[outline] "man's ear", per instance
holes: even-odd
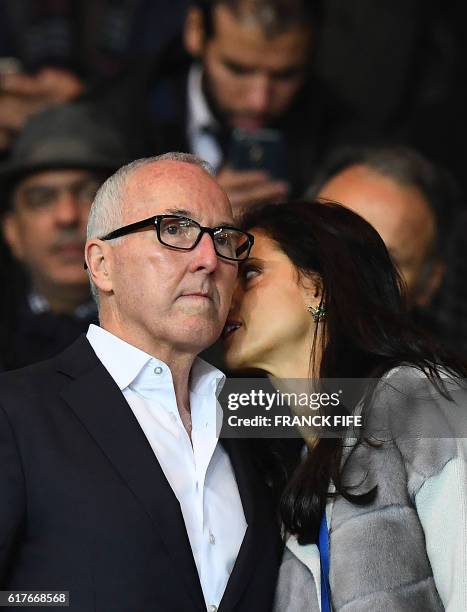
[[[421,308],[429,306],[440,287],[444,277],[446,269],[445,263],[441,259],[437,259],[430,264],[429,274],[424,283],[422,288],[416,293],[414,301]]]
[[[189,8],[185,19],[183,33],[183,40],[186,51],[194,57],[199,58],[202,54],[205,42],[206,35],[203,15],[201,9],[193,6]]]
[[[24,257],[24,253],[23,244],[21,238],[21,231],[19,227],[17,215],[13,211],[8,211],[3,215],[2,222],[2,230],[3,236],[11,251],[15,258],[22,261]]]
[[[108,293],[112,291],[112,283],[110,259],[111,251],[112,247],[102,240],[96,239],[90,239],[85,246],[85,256],[86,262],[91,279],[98,289],[104,293]]]

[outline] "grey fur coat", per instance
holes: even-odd
[[[467,408],[464,391],[457,406],[443,398],[420,371],[407,366],[392,371],[383,381],[365,418],[365,431],[381,443],[376,447],[363,443],[355,445],[356,439],[347,439],[344,454],[344,481],[353,486],[351,493],[364,493],[377,484],[377,498],[367,506],[356,506],[338,495],[327,507],[330,555],[330,582],[332,609],[336,612],[439,612],[445,609],[435,584],[427,550],[424,531],[415,504],[416,494],[428,480],[438,475],[450,461],[456,460],[466,446],[458,443],[459,437],[467,434]],[[315,545],[299,546],[294,537],[288,541],[280,571],[274,612],[319,612],[319,554]],[[459,606],[458,612],[467,612],[467,607]]]

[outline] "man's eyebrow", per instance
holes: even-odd
[[[91,181],[98,181],[98,178],[91,175],[92,176],[88,176],[74,179],[63,184],[41,184],[29,185],[21,188],[24,193],[31,193],[45,191],[59,191],[63,189],[75,189],[84,185]]]
[[[257,70],[257,68],[255,65],[236,61],[225,55],[222,55],[221,61],[227,66],[247,72],[253,72]]]
[[[222,227],[226,226],[231,227],[236,227],[235,223],[231,220],[223,220],[225,221],[220,221],[215,224],[216,227]]]
[[[48,185],[30,185],[32,186],[23,187],[22,189],[23,193],[27,193],[25,194],[41,191],[45,191],[54,190],[57,188],[56,187]]]
[[[260,72],[264,72],[257,65],[237,61],[223,54],[221,61],[228,67],[232,69],[247,73]],[[265,70],[267,72],[276,77],[291,74],[302,71],[308,66],[308,61],[297,61],[296,63],[273,69]]]
[[[193,212],[183,209],[167,209],[163,214],[171,214],[179,216],[187,217],[197,221]],[[224,226],[228,226],[230,227],[234,226],[233,220],[226,220],[215,223],[216,227]]]
[[[185,209],[181,209],[175,208],[173,209],[168,209],[163,213],[166,214],[171,214],[179,216],[190,217],[190,219],[193,213]]]

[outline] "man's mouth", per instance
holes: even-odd
[[[224,340],[232,336],[241,326],[242,328],[242,324],[240,321],[229,319],[226,323],[223,330],[222,337]]]
[[[239,115],[233,117],[232,122],[233,127],[242,129],[246,131],[253,132],[259,129],[264,128],[267,124],[267,120],[265,116],[245,116]]]
[[[82,244],[69,244],[65,245],[61,245],[56,247],[56,250],[63,252],[78,252],[83,253],[84,249],[84,245]]]
[[[207,292],[194,292],[192,293],[186,293],[181,295],[180,297],[197,298],[202,298],[212,300],[212,296]]]
[[[62,257],[67,258],[79,258],[80,260],[83,258],[84,250],[84,244],[80,243],[68,243],[70,244],[55,245],[52,250],[53,253],[57,254]]]

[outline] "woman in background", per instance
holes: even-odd
[[[447,381],[456,384],[467,375],[466,365],[444,354],[412,328],[406,312],[400,278],[379,235],[365,220],[338,204],[300,203],[268,205],[248,213],[242,226],[256,237],[250,258],[240,267],[238,284],[224,336],[227,366],[231,369],[258,369],[277,379],[307,378],[314,379],[354,378],[380,381],[354,402],[353,409],[360,409],[369,434],[346,438],[306,436],[307,454],[286,488],[282,501],[282,519],[288,538],[277,589],[275,610],[288,612],[328,610],[351,612],[467,610],[467,440],[453,437]],[[424,406],[403,401],[423,382],[432,411],[452,437],[388,437],[378,441],[371,439],[371,425],[389,409],[404,431],[424,425]],[[466,423],[467,406],[460,406]]]

